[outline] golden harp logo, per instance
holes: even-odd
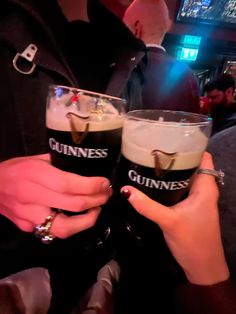
[[[153,150],[151,153],[154,158],[155,174],[160,178],[162,178],[172,169],[175,162],[176,158],[178,154],[176,153],[168,153],[155,149],[157,150]]]
[[[77,131],[76,126],[75,120],[78,119],[82,119],[84,120],[88,118],[84,118],[72,112],[70,112],[66,114],[66,116],[69,120],[71,131],[72,141],[76,144],[81,144],[83,140],[84,140],[88,133],[89,129],[89,122],[85,122],[85,127],[84,131],[81,132]]]

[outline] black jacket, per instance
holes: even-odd
[[[85,38],[71,39],[67,46],[66,21],[56,4],[55,0],[48,1],[14,0],[3,0],[1,4],[0,45],[0,80],[2,84],[0,105],[1,103],[0,128],[1,133],[0,144],[0,160],[4,160],[12,157],[37,154],[47,151],[44,114],[48,85],[52,83],[68,85],[104,92],[115,62],[116,55],[119,51],[118,47],[127,47],[127,52],[131,36],[117,36],[115,32],[120,32],[115,17],[93,0],[89,6],[92,23],[97,32],[89,41]],[[69,62],[71,55],[66,55],[71,44],[71,50],[75,49],[78,54],[78,60],[82,60],[78,71],[81,75],[77,75]],[[31,44],[35,45],[38,49],[31,63],[19,56]],[[17,57],[16,64],[21,70],[28,71],[35,64],[35,68],[30,75],[19,73],[13,66],[13,59]],[[131,55],[141,48],[142,44],[133,39],[131,43]],[[114,24],[112,37],[107,35],[107,27],[110,23]],[[104,25],[98,21],[102,21],[96,15],[106,15]],[[130,72],[135,66],[136,62],[130,62]],[[87,45],[91,45],[91,50],[88,49]],[[92,54],[86,55],[89,50]],[[106,48],[109,42],[110,48]],[[64,42],[59,41],[63,38]]]
[[[216,134],[228,128],[236,125],[236,103],[231,103],[233,104],[228,104],[228,106],[223,106],[219,108],[217,108],[212,112],[211,116],[213,120],[212,135]]]
[[[68,24],[58,6],[56,0],[44,0],[40,1],[26,0],[3,0],[1,4],[0,17],[0,78],[1,86],[0,109],[0,161],[20,156],[27,156],[48,152],[45,123],[45,106],[49,83],[81,87],[105,93],[108,80],[114,69],[113,65],[122,47],[126,47],[131,55],[144,47],[143,43],[135,40],[128,31],[123,37],[119,35],[121,22],[95,0],[89,1],[89,15],[92,22],[93,28],[82,22],[78,22],[78,29],[84,29],[79,33],[82,37],[67,37],[70,32],[66,31]],[[7,218],[0,216],[0,278],[23,269],[38,266],[49,268],[53,287],[54,295],[64,295],[63,300],[59,298],[59,308],[67,307],[67,301],[71,305],[90,284],[95,281],[97,271],[109,259],[114,247],[110,236],[105,245],[100,245],[107,236],[107,224],[101,223],[101,228],[94,228],[83,233],[64,240],[57,239],[50,247],[43,244],[31,234],[22,232]],[[22,53],[29,52],[30,45],[34,46],[32,62],[22,57]],[[78,53],[78,68],[74,68],[70,58],[77,57]],[[107,24],[113,29],[112,37],[107,31]],[[130,72],[137,62],[130,61]],[[87,33],[90,37],[90,43],[86,38]],[[121,32],[126,33],[125,26]],[[74,289],[78,282],[78,289]],[[31,71],[31,74],[22,74]]]

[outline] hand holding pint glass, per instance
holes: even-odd
[[[118,180],[120,187],[126,185],[132,185],[146,194],[151,198],[167,206],[172,206],[184,198],[188,190],[191,178],[195,172],[199,165],[203,154],[206,149],[211,130],[211,119],[206,116],[182,112],[158,110],[138,110],[127,113],[124,123],[122,137],[122,155],[119,163]],[[137,229],[147,230],[148,226],[141,228],[145,218],[138,215],[132,208],[127,210],[127,218],[128,224]]]
[[[102,176],[111,179],[112,173],[116,165],[120,151],[121,141],[121,133],[123,124],[126,102],[122,99],[106,95],[83,90],[69,87],[51,85],[49,89],[46,114],[46,122],[51,159],[52,165],[62,170],[85,176]]]

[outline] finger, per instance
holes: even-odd
[[[11,218],[14,217],[19,220],[24,220],[29,222],[34,225],[38,224],[39,221],[43,221],[48,215],[51,215],[52,211],[48,206],[43,206],[31,203],[32,204],[24,204],[16,201],[16,200],[9,196],[5,196],[2,200],[2,205],[3,205],[5,206],[3,207],[8,209],[3,212],[6,213],[8,217],[12,217],[9,219],[12,220]]]
[[[3,163],[10,165],[24,163],[32,160],[39,161],[43,160],[44,161],[50,162],[50,156],[47,152],[46,154],[34,155],[30,156],[18,157],[9,159],[2,162]]]
[[[24,177],[29,179],[48,188],[57,192],[63,193],[78,194],[94,194],[103,192],[109,189],[110,183],[108,179],[101,177],[87,177],[63,171],[49,164],[44,160],[39,160],[33,159],[27,162],[27,172]]]
[[[6,192],[12,188],[12,183],[19,182],[25,179],[39,184],[57,192],[63,193],[78,194],[94,194],[109,190],[110,183],[108,179],[101,177],[86,177],[71,173],[60,170],[53,166],[47,161],[49,155],[40,155],[44,160],[38,158],[38,156],[17,158],[3,162],[5,168],[7,168],[6,170],[1,170],[4,172],[8,179],[1,188],[1,191],[6,191]]]
[[[43,160],[49,162],[50,162],[51,158],[50,160],[50,154],[48,153],[44,154],[43,154],[32,156],[34,159],[38,159]]]
[[[201,193],[214,193],[218,194],[218,189],[215,178],[214,176],[207,174],[201,174],[201,173],[196,175],[193,182],[190,190],[190,194],[195,193],[198,191],[201,191]],[[207,152],[205,152],[201,161],[201,163],[199,167],[201,169],[214,169],[214,166],[211,154]],[[202,188],[205,187],[207,188]]]
[[[30,222],[33,226],[37,225],[39,222],[43,222],[47,216],[51,215],[52,213],[52,209],[48,207],[44,206],[37,205],[33,204],[27,204],[21,205],[23,204],[18,204],[14,211],[16,218]]]
[[[36,225],[34,225],[28,221],[22,220],[23,219],[18,219],[13,217],[12,222],[21,230],[25,232],[29,232],[28,233],[33,231],[35,226]]]
[[[11,221],[20,229],[25,232],[32,232],[34,228],[34,224],[33,224],[27,220],[21,219],[15,216],[9,208],[1,207],[1,214],[7,218]]]
[[[18,185],[17,189],[12,188],[8,197],[5,197],[5,202],[11,202],[11,196],[14,197],[16,204],[10,205],[16,207],[17,207],[17,203],[24,204],[36,204],[42,206],[57,208],[68,210],[75,212],[86,210],[95,207],[100,206],[106,203],[110,196],[108,192],[98,194],[88,195],[73,195],[58,193],[54,191],[49,190],[40,185],[30,182],[26,182],[26,183]],[[19,208],[17,212],[20,212]]]
[[[199,169],[200,168],[214,169],[214,166],[212,156],[210,153],[206,152],[204,152],[200,165]]]
[[[75,216],[67,216],[61,213],[57,215],[52,225],[50,232],[55,236],[63,239],[80,232],[88,229],[94,226],[101,211],[101,207],[98,207],[90,209],[84,214]]]
[[[153,200],[148,197],[143,193],[137,189],[131,186],[126,186],[122,187],[121,192],[125,190],[128,190],[130,194],[128,200],[137,212],[154,222],[158,224],[161,227],[165,227],[169,226],[172,222],[173,218],[173,214],[171,210],[167,207]]]

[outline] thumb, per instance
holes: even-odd
[[[157,224],[162,228],[164,228],[168,227],[172,223],[173,217],[173,211],[172,211],[167,207],[151,199],[143,193],[137,189],[131,186],[124,186],[121,190],[121,194],[125,197],[138,213],[144,216]]]

